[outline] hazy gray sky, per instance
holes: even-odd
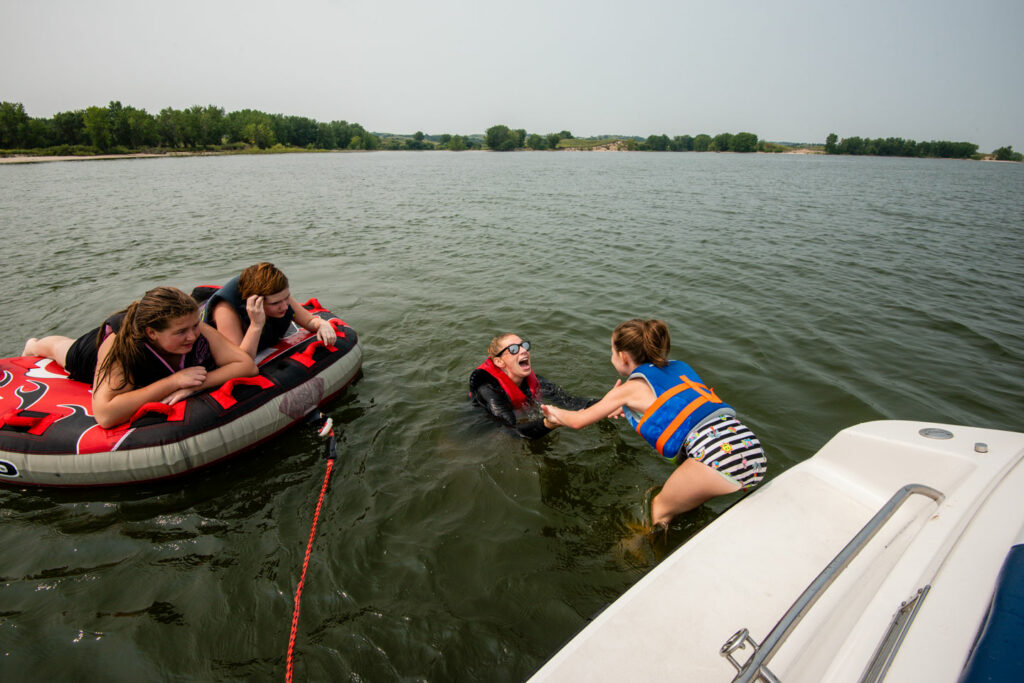
[[[568,129],[578,136],[602,134],[671,135],[749,131],[774,141],[823,142],[826,135],[971,141],[985,152],[1009,144],[1024,152],[1024,0],[927,0],[836,2],[825,0],[631,0],[525,0],[499,3],[486,0],[293,0],[277,2],[266,0],[0,0],[0,100],[21,102],[32,117],[117,101],[157,114],[161,108],[214,104],[228,111],[249,108],[328,121],[343,119],[379,132],[479,133],[498,123],[540,134]]]

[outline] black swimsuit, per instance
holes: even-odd
[[[201,365],[209,371],[215,369],[217,365],[206,337],[199,335],[191,350],[180,359],[178,368],[174,368],[148,344],[144,344],[146,352],[138,366],[132,368],[133,386],[138,387],[147,386],[184,368]],[[72,379],[92,385],[97,366],[97,357],[99,345],[111,334],[116,333],[120,328],[126,313],[120,312],[111,316],[100,326],[83,335],[73,342],[68,351],[65,362],[65,369]]]

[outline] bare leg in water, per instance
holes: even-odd
[[[688,457],[675,470],[666,482],[661,491],[653,500],[651,507],[652,526],[656,529],[660,526],[667,526],[675,516],[697,507],[713,497],[732,493],[740,489],[739,485],[727,479],[715,470],[705,464]]]

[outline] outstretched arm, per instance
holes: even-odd
[[[564,408],[572,410],[577,410],[585,408],[597,402],[600,399],[585,397],[581,397],[575,396],[567,392],[560,386],[543,377],[538,375],[537,377],[540,384],[540,400],[552,403]]]
[[[619,382],[601,399],[592,405],[581,410],[572,411],[545,404],[541,406],[545,417],[552,422],[576,429],[591,425],[606,417],[618,416],[623,406],[635,408],[642,404],[645,393],[650,395],[651,391],[647,385],[639,381],[628,381],[624,383]]]
[[[253,358],[223,335],[215,328],[205,323],[200,323],[199,330],[210,346],[211,353],[218,367],[208,373],[204,382],[196,391],[218,387],[230,379],[238,377],[250,377],[259,373]]]
[[[317,335],[318,338],[327,345],[332,345],[336,342],[337,334],[333,326],[327,321],[310,313],[293,297],[289,297],[289,302],[294,314],[294,319],[297,325]]]
[[[151,384],[137,388],[124,382],[123,368],[115,362],[101,381],[97,381],[100,369],[113,344],[114,335],[110,335],[101,345],[97,354],[97,369],[94,381],[92,401],[93,413],[98,424],[104,428],[109,428],[127,421],[143,404],[160,401],[169,395],[182,390],[193,390],[202,384],[207,375],[205,368],[199,367],[186,368],[161,379]]]
[[[184,370],[203,370],[202,381],[198,384],[177,389],[158,400],[171,405],[203,390],[216,388],[233,378],[255,376],[259,371],[253,359],[243,350],[231,342],[216,329],[202,322],[199,328],[200,333],[206,339],[217,367],[207,373],[203,367],[188,368]]]

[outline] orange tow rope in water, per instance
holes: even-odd
[[[337,453],[336,443],[331,418],[325,418],[321,412],[318,416],[325,421],[319,433],[320,437],[329,437],[326,457],[327,465],[323,482],[314,515],[311,530],[306,549],[300,577],[297,587],[294,602],[294,608],[287,654],[286,675],[286,682],[291,683],[293,675],[293,656],[299,618],[301,594],[304,586],[305,578],[320,513]]]

